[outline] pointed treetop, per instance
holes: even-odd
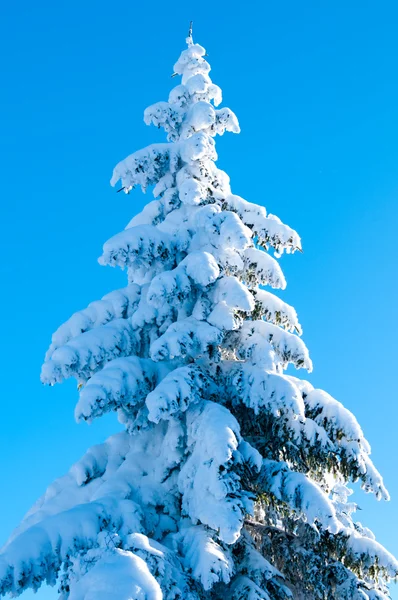
[[[190,22],[188,36],[186,39],[187,45],[189,46],[193,45],[193,38],[192,33],[193,25],[193,21],[191,20]]]

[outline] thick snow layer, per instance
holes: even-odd
[[[255,204],[250,203],[236,195],[231,194],[225,200],[230,209],[236,211],[239,215],[244,223],[252,229],[260,244],[266,247],[270,244],[279,254],[285,251],[290,254],[296,250],[301,250],[301,240],[297,233],[292,229],[281,222],[279,218],[271,214],[267,216],[264,208]]]
[[[124,432],[111,437],[106,443],[92,448],[71,470],[69,474],[54,483],[28,514],[0,555],[0,591],[16,591],[21,584],[23,588],[39,586],[42,579],[53,579],[66,557],[79,551],[95,547],[98,534],[103,530],[117,531],[122,537],[148,528],[159,533],[165,529],[171,530],[176,527],[173,517],[178,511],[172,492],[176,483],[174,478],[167,477],[182,457],[179,443],[181,426],[171,423],[142,433],[138,436],[131,436]],[[158,509],[159,504],[164,507],[163,515]]]
[[[210,530],[202,526],[189,526],[182,529],[179,538],[179,543],[185,567],[190,571],[195,579],[200,582],[206,591],[211,589],[215,583],[222,582],[228,584],[234,572],[234,562],[231,553],[228,548],[224,548],[213,539]]]
[[[94,373],[100,369],[109,361],[122,356],[127,356],[137,351],[139,344],[139,337],[127,319],[116,319],[108,323],[83,333],[69,340],[67,344],[56,349],[49,360],[45,362],[42,368],[41,378],[43,383],[54,384],[72,376],[80,380],[85,381]]]
[[[230,338],[229,343],[236,345],[239,349],[239,358],[248,360],[253,364],[263,365],[264,364],[269,365],[269,346],[271,346],[275,354],[275,365],[279,364],[282,368],[286,368],[290,362],[297,368],[304,368],[311,372],[312,365],[308,351],[304,343],[299,337],[284,330],[270,323],[258,320],[259,321],[245,321],[239,331]],[[239,338],[239,343],[235,338]]]
[[[286,281],[279,264],[275,259],[265,252],[254,248],[247,248],[243,254],[245,277],[246,280],[249,284],[253,282],[254,285],[268,285],[273,288],[285,289],[286,285]]]
[[[360,557],[364,560],[364,567],[371,567],[375,562],[381,567],[385,569],[390,577],[395,577],[398,570],[398,562],[393,555],[386,550],[383,546],[373,539],[363,536],[351,529],[346,529],[345,532],[348,537],[347,547],[348,549],[348,559],[352,557],[354,559]]]
[[[199,74],[203,75],[207,75],[210,70],[210,66],[204,57],[205,53],[204,48],[197,44],[193,44],[186,50],[182,52],[178,61],[174,66],[175,73],[182,75],[182,83],[186,84],[191,77]]]
[[[227,276],[219,279],[214,289],[213,295],[213,299],[216,303],[223,302],[229,307],[236,310],[240,310],[249,313],[254,309],[255,304],[253,296],[247,288],[234,276]]]
[[[87,331],[107,323],[115,319],[130,317],[137,306],[140,299],[141,287],[133,284],[124,288],[111,292],[103,297],[101,300],[90,303],[86,309],[75,313],[62,325],[58,329],[53,335],[51,345],[46,355],[46,360],[50,359],[54,351],[61,346],[65,345],[71,339]]]
[[[222,331],[229,331],[238,330],[243,320],[238,316],[237,317],[236,311],[223,300],[215,304],[209,315],[207,317],[207,321]]]
[[[165,303],[172,305],[179,306],[194,293],[195,286],[200,288],[208,286],[216,281],[219,275],[220,271],[219,267],[214,257],[207,252],[198,252],[192,252],[174,269],[170,271],[166,271],[154,277],[149,287],[147,297],[149,303],[156,307],[160,307]]]
[[[156,387],[157,383],[169,370],[165,364],[158,365],[147,359],[131,356],[124,358],[119,358],[107,363],[101,371],[93,375],[81,391],[79,401],[75,410],[76,421],[83,420],[90,421],[112,410],[121,410],[132,414],[136,407],[145,401],[148,394]]]
[[[207,102],[200,101],[192,105],[190,109],[189,109],[185,118],[181,133],[183,137],[188,137],[199,131],[209,129],[214,125],[216,118],[216,112],[212,105]]]
[[[194,358],[204,356],[214,357],[217,353],[217,349],[222,340],[222,332],[217,328],[203,321],[191,317],[172,324],[168,328],[166,332],[151,345],[150,353],[152,360],[156,361],[165,360],[170,360],[181,357]]]
[[[154,274],[173,264],[176,250],[172,239],[166,233],[162,232],[156,227],[149,225],[143,225],[129,228],[114,236],[105,243],[103,249],[103,254],[99,260],[100,264],[112,266],[129,267],[137,273],[139,279],[138,283],[146,283],[151,280]]]
[[[149,412],[148,416],[149,420],[157,423],[162,419],[168,419],[177,414],[186,411],[191,404],[198,403],[210,394],[213,387],[215,394],[215,386],[211,381],[208,375],[199,367],[195,365],[190,365],[183,367],[177,368],[167,375],[152,392],[147,395],[146,400],[146,404]]]
[[[99,500],[75,506],[66,511],[48,517],[24,532],[6,546],[3,557],[0,554],[0,580],[3,584],[0,588],[0,593],[15,592],[22,583],[26,587],[36,587],[36,583],[45,578],[52,578],[51,572],[56,573],[62,564],[72,554],[83,548],[89,548],[94,545],[103,523],[107,522],[113,526],[126,531],[140,529],[140,516],[137,512],[137,508],[132,501],[109,496]]]
[[[256,306],[259,316],[263,317],[268,321],[276,325],[282,326],[288,331],[294,332],[301,334],[302,332],[295,309],[270,292],[262,289],[256,289],[254,295]]]
[[[142,225],[154,225],[158,224],[164,215],[164,203],[160,200],[154,200],[146,205],[143,210],[131,219],[125,229]]]
[[[241,439],[238,423],[228,410],[218,404],[211,402],[205,402],[197,406],[190,407],[187,412],[187,443],[191,450],[190,455],[180,472],[178,480],[180,493],[182,494],[182,509],[194,522],[200,522],[219,532],[219,538],[228,544],[234,543],[239,537],[243,522],[245,512],[250,511],[251,505],[241,491],[239,478],[232,470],[233,464],[242,463],[244,459],[238,450]]]
[[[115,548],[102,553],[102,555],[87,572],[76,583],[72,582],[69,600],[113,600],[117,589],[117,599],[122,600],[163,600],[164,596],[159,584],[153,576],[144,560],[131,552]]]
[[[333,533],[337,533],[341,530],[341,526],[336,516],[335,510],[332,503],[327,496],[317,484],[309,479],[304,474],[291,471],[286,463],[268,460],[264,460],[259,479],[259,484],[264,491],[273,494],[278,500],[282,500],[288,504],[295,510],[304,514],[306,519],[312,524],[318,521],[326,529]]]
[[[171,549],[153,539],[141,534],[130,534],[127,539],[127,547],[145,561],[151,573],[162,586],[162,600],[178,600],[183,598],[187,600],[199,600],[198,594],[193,589],[191,578],[188,573],[184,571],[183,562],[183,558],[179,555],[175,549]],[[175,537],[179,536],[178,532]]]
[[[281,374],[269,371],[261,367],[245,363],[240,363],[232,362],[228,371],[228,381],[230,393],[235,397],[237,402],[243,402],[247,407],[252,409],[257,416],[263,409],[277,417],[282,414],[291,415],[290,418],[304,417],[304,403],[300,392],[288,378]]]
[[[261,588],[249,578],[246,576],[240,575],[235,579],[228,592],[227,596],[226,596],[228,600],[272,600],[271,596],[269,595],[267,591]]]

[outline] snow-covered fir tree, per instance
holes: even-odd
[[[301,249],[298,234],[260,206],[231,193],[229,177],[216,167],[215,135],[228,131],[239,133],[238,119],[229,108],[220,108],[222,90],[210,80],[205,50],[188,36],[187,45],[173,69],[182,78],[165,102],[158,102],[145,110],[144,121],[166,130],[168,141],[137,151],[117,165],[111,181],[127,193],[135,187],[153,188],[154,199],[123,230],[105,243],[100,263],[127,269],[128,285],[101,298],[75,314],[55,332],[42,369],[42,382],[52,385],[74,376],[79,386],[76,420],[88,422],[114,410],[125,429],[89,450],[67,475],[55,481],[27,515],[1,552],[0,563],[0,593],[17,595],[29,588],[38,589],[43,582],[58,586],[61,600],[280,600],[293,599],[384,600],[389,597],[387,582],[398,573],[398,562],[376,540],[371,531],[354,520],[356,505],[350,501],[350,482],[360,480],[365,491],[389,499],[381,477],[371,462],[369,446],[354,416],[331,396],[306,381],[286,374],[288,364],[311,372],[312,366],[295,310],[270,291],[286,285],[277,257]]]

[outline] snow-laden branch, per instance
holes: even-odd
[[[182,511],[189,516],[193,522],[200,522],[219,532],[219,538],[228,544],[232,544],[238,539],[243,523],[245,513],[252,510],[251,502],[246,494],[241,488],[240,478],[235,469],[245,462],[260,468],[260,458],[258,452],[250,448],[248,444],[244,444],[244,455],[240,451],[241,439],[238,422],[226,408],[214,402],[205,402],[190,407],[187,412],[187,442],[190,454],[178,477],[179,489],[182,495]]]
[[[260,289],[254,290],[254,295],[256,306],[256,316],[263,317],[268,321],[276,325],[284,327],[288,331],[294,332],[301,334],[302,332],[295,309],[270,292]]]
[[[271,246],[280,254],[284,251],[290,253],[301,249],[301,240],[297,233],[292,229],[281,222],[279,218],[272,214],[267,215],[264,207],[249,202],[238,196],[230,194],[225,200],[228,207],[237,212],[245,224],[252,229],[260,244],[266,247]]]
[[[112,237],[104,244],[103,253],[99,260],[101,265],[118,266],[122,268],[128,267],[134,270],[142,273],[142,284],[150,281],[153,276],[164,269],[171,268],[175,260],[176,248],[176,243],[170,236],[151,225],[143,225],[136,227],[132,227]]]
[[[171,306],[180,306],[192,295],[195,286],[202,288],[208,286],[216,281],[220,273],[219,267],[215,259],[209,252],[192,252],[183,260],[179,264],[176,268],[170,271],[165,271],[153,278],[148,290],[147,298],[149,303],[156,307],[160,307],[166,303]]]
[[[163,419],[167,420],[171,418],[176,414],[186,411],[191,404],[196,404],[212,395],[216,396],[216,387],[205,370],[196,365],[191,365],[178,368],[168,374],[146,398],[146,404],[149,412],[148,417],[150,421],[157,423]],[[159,366],[163,364],[158,362]]]
[[[239,331],[230,335],[226,342],[227,347],[233,348],[237,348],[237,355],[242,360],[247,360],[255,365],[263,365],[269,367],[278,362],[285,369],[290,362],[297,368],[304,368],[308,371],[312,371],[312,363],[307,349],[303,341],[297,336],[272,324],[261,320],[255,321],[245,321]],[[275,355],[270,354],[271,348]]]
[[[137,306],[140,299],[141,288],[138,285],[132,284],[124,288],[113,291],[107,294],[100,300],[90,303],[87,308],[75,313],[62,325],[57,330],[52,337],[52,342],[46,355],[46,360],[49,360],[56,349],[66,344],[72,339],[85,332],[105,324],[115,319],[130,317]]]
[[[197,526],[183,527],[178,538],[178,542],[186,569],[192,573],[193,578],[201,583],[205,591],[210,590],[214,584],[221,582],[227,584],[229,583],[234,572],[234,563],[231,551],[227,548],[222,546],[213,539],[211,530],[198,524]]]
[[[218,354],[218,349],[222,340],[222,332],[217,328],[203,321],[199,321],[193,317],[189,317],[170,325],[164,334],[151,344],[150,355],[153,361],[170,360],[177,358],[194,358],[202,356],[207,356],[214,359]]]
[[[133,328],[128,319],[116,319],[106,324],[85,332],[69,340],[67,344],[56,349],[49,360],[42,366],[41,382],[52,385],[70,377],[74,377],[80,381],[85,381],[104,366],[108,362],[116,358],[126,356],[137,352],[140,342],[138,334]]]
[[[75,410],[76,421],[83,420],[90,422],[94,419],[112,410],[119,410],[125,413],[135,413],[136,407],[144,402],[148,394],[155,388],[158,381],[168,373],[169,368],[164,364],[159,365],[148,359],[143,359],[133,356],[118,358],[107,363],[102,370],[93,375],[80,392],[80,397]]]
[[[342,527],[336,516],[336,513],[332,503],[327,496],[322,490],[319,485],[312,481],[304,474],[292,471],[286,463],[281,461],[264,460],[259,476],[256,483],[260,493],[271,494],[280,501],[287,503],[292,509],[303,515],[310,524],[319,522],[325,530],[335,533],[339,532]]]
[[[278,262],[266,252],[255,248],[248,248],[243,252],[244,270],[244,278],[248,284],[261,285],[268,285],[274,288],[281,289],[285,289],[286,285],[286,281],[280,266]]]
[[[108,496],[89,503],[82,504],[48,517],[25,531],[18,536],[5,547],[0,555],[0,595],[5,593],[18,594],[28,588],[37,590],[44,579],[53,583],[62,565],[69,557],[93,546],[96,542],[98,534],[107,526],[112,530],[127,533],[141,530],[141,518],[139,508],[130,500]]]
[[[355,416],[338,401],[322,390],[315,389],[307,382],[302,382],[295,378],[290,377],[294,384],[301,387],[306,408],[306,414],[320,427],[325,430],[329,438],[333,441],[340,456],[342,471],[352,473],[353,479],[361,478],[362,486],[366,491],[374,493],[378,499],[389,499],[389,494],[384,485],[383,478],[374,466],[369,456],[371,449]]]

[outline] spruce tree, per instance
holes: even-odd
[[[219,109],[221,89],[211,81],[204,48],[193,42],[191,34],[173,72],[183,78],[165,101],[146,108],[144,121],[166,130],[168,142],[155,144],[132,154],[116,166],[111,183],[127,193],[137,186],[153,189],[154,199],[123,230],[105,243],[100,263],[128,270],[128,285],[101,298],[75,314],[55,332],[42,369],[42,382],[52,385],[74,376],[79,386],[76,420],[89,422],[111,411],[116,412],[124,430],[89,450],[67,475],[55,481],[30,511],[2,550],[0,561],[0,593],[18,595],[28,588],[38,589],[43,582],[58,586],[62,600],[194,600],[205,599],[254,600],[319,599],[384,600],[389,597],[387,583],[398,573],[398,563],[376,540],[371,531],[354,520],[356,505],[350,501],[350,482],[360,480],[364,490],[388,500],[382,478],[371,462],[369,446],[354,416],[329,394],[285,372],[289,364],[311,372],[312,366],[295,310],[270,291],[286,287],[277,257],[301,249],[299,235],[262,207],[232,194],[228,175],[216,167],[215,135],[239,131],[238,119],[228,107]]]

